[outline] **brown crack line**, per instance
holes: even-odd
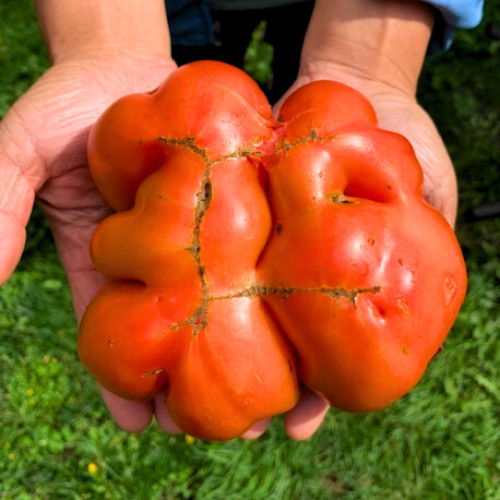
[[[142,373],[141,378],[143,378],[146,376],[150,376],[159,374],[165,371],[163,368],[158,368],[160,369],[150,370],[146,370],[146,371]]]
[[[326,197],[330,202],[338,204],[355,204],[355,201],[347,198],[341,193],[331,193],[326,196]]]
[[[210,159],[210,158],[206,150],[195,144],[196,138],[192,137],[186,137],[181,139],[166,137],[160,137],[157,139],[169,145],[185,147],[200,156],[205,164],[206,165],[210,165],[230,159],[235,158],[258,156],[262,155],[261,151],[254,148],[259,141],[255,140],[249,142],[249,143],[233,152],[216,158]]]
[[[192,255],[196,262],[201,282],[202,292],[202,303],[206,302],[208,294],[208,285],[205,274],[205,268],[202,262],[201,255],[201,243],[200,238],[201,228],[201,224],[206,214],[211,202],[212,196],[212,185],[210,180],[211,168],[214,161],[209,159],[207,152],[195,144],[195,139],[190,137],[180,139],[160,137],[160,140],[170,145],[185,147],[200,156],[205,166],[201,186],[196,195],[197,202],[195,207],[194,224],[191,245],[186,250]],[[207,321],[207,307],[200,307],[189,320],[193,326],[193,335],[196,335],[202,328],[206,327]]]
[[[329,287],[325,286],[317,287],[290,287],[282,286],[254,285],[232,294],[213,296],[208,295],[202,298],[202,304],[187,320],[177,323],[168,328],[167,332],[173,331],[185,326],[189,325],[193,326],[197,334],[201,330],[207,327],[208,306],[210,302],[221,300],[228,300],[242,298],[256,298],[268,295],[282,295],[281,301],[286,300],[290,295],[301,294],[318,293],[329,296],[333,299],[345,298],[351,301],[354,307],[356,298],[359,294],[370,293],[375,294],[381,291],[381,286],[374,286],[366,288],[351,289],[347,289],[343,287]]]
[[[206,150],[195,144],[196,138],[190,137],[186,137],[181,139],[165,137],[160,137],[157,139],[167,144],[187,148],[199,156],[205,165],[202,183],[200,188],[196,195],[197,202],[195,208],[194,224],[191,244],[186,250],[192,255],[195,260],[197,265],[202,287],[202,306],[184,323],[193,325],[193,335],[196,335],[202,329],[206,328],[207,324],[207,307],[204,305],[208,300],[209,289],[205,274],[205,268],[202,262],[201,255],[201,242],[200,237],[201,229],[201,225],[211,203],[213,192],[210,177],[212,164],[230,159],[261,155],[260,151],[254,150],[256,141],[252,141],[245,146],[227,155],[219,157],[211,160]]]
[[[283,300],[294,294],[320,293],[331,297],[335,299],[343,298],[347,298],[354,302],[358,294],[367,293],[378,293],[381,289],[380,285],[367,288],[349,289],[342,287],[330,287],[326,286],[316,287],[294,287],[278,286],[254,285],[236,293],[218,296],[208,297],[209,301],[248,297],[261,297],[267,295],[283,295]]]
[[[267,295],[282,295],[282,300],[286,300],[291,294],[321,293],[335,299],[346,298],[352,301],[353,305],[358,294],[365,293],[377,293],[381,291],[381,286],[376,286],[349,290],[342,287],[289,287],[266,285],[254,285],[233,294],[217,296],[210,296],[205,274],[205,269],[201,257],[201,243],[200,239],[201,225],[212,200],[212,185],[210,180],[211,168],[214,163],[220,162],[228,159],[249,156],[259,156],[261,152],[252,149],[254,142],[230,154],[211,160],[206,151],[195,144],[195,138],[187,137],[180,139],[165,137],[159,137],[158,139],[170,145],[185,147],[199,155],[205,164],[205,168],[201,186],[196,195],[197,201],[195,208],[194,226],[191,245],[187,249],[196,261],[202,285],[202,299],[200,307],[187,319],[171,326],[167,331],[173,331],[188,325],[193,326],[193,337],[207,326],[208,304],[213,301],[249,297],[261,297]],[[287,143],[281,148],[276,149],[277,153],[290,150],[294,146],[316,140],[323,141],[332,140],[336,137],[318,137],[317,132],[313,129],[308,136],[297,140],[292,143]]]
[[[206,164],[211,162],[206,151],[195,144],[196,138],[192,137],[187,137],[180,139],[173,138],[167,137],[160,137],[157,139],[169,145],[173,145],[178,146],[185,147],[197,154],[200,155],[204,162]]]
[[[282,145],[280,147],[276,148],[275,153],[278,154],[290,151],[294,147],[311,142],[316,141],[324,142],[328,141],[332,141],[336,139],[336,136],[330,136],[320,137],[316,131],[317,130],[311,130],[310,134],[304,137],[299,138],[292,142],[283,141]]]

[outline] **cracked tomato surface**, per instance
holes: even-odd
[[[185,432],[204,439],[223,440],[237,437],[258,420],[287,411],[297,403],[301,384],[324,396],[332,406],[349,411],[371,411],[387,407],[415,385],[444,340],[464,298],[467,278],[460,248],[447,221],[421,198],[423,175],[409,142],[400,135],[379,129],[370,103],[358,92],[342,84],[327,81],[311,83],[294,92],[282,106],[278,121],[273,118],[268,102],[255,83],[241,71],[223,63],[202,61],[177,69],[156,92],[123,97],[106,111],[91,132],[88,161],[99,189],[115,213],[98,225],[90,251],[96,268],[109,280],[87,308],[80,328],[79,351],[83,363],[105,388],[126,399],[150,400],[163,391],[170,416]]]

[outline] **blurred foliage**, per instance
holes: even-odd
[[[473,31],[462,30],[457,33],[451,50],[441,55],[429,58],[424,68],[419,87],[419,100],[432,116],[448,148],[455,165],[460,185],[460,213],[479,203],[500,199],[500,94],[498,90],[500,79],[500,2],[496,0],[486,1],[484,22]]]
[[[272,85],[273,79],[272,65],[274,54],[274,50],[273,46],[265,42],[264,39],[266,28],[266,22],[262,21],[253,32],[252,38],[244,57],[244,70],[255,80],[261,85],[266,86],[270,89]]]
[[[0,499],[192,499],[215,500],[306,499],[389,500],[500,500],[500,222],[495,220],[472,224],[463,222],[463,211],[475,204],[500,198],[500,0],[487,1],[485,21],[477,30],[458,32],[451,51],[427,61],[420,84],[419,99],[437,123],[455,163],[460,186],[461,214],[457,228],[467,261],[470,282],[467,300],[442,353],[434,359],[420,386],[390,408],[372,415],[352,415],[331,411],[321,430],[307,443],[294,443],[285,438],[279,418],[258,442],[210,443],[165,435],[154,426],[137,436],[118,430],[104,408],[95,385],[80,363],[76,351],[76,327],[67,283],[41,213],[35,210],[29,228],[29,246],[18,271],[0,293]],[[4,114],[12,103],[48,65],[29,0],[4,0],[0,5],[0,114]],[[260,26],[249,49],[249,65],[255,65],[254,75],[270,78],[262,61],[272,60],[272,49],[260,45],[265,27]]]
[[[4,115],[12,103],[26,91],[29,87],[45,70],[49,64],[44,45],[37,25],[34,21],[34,14],[33,7],[29,1],[23,0],[16,2],[12,0],[1,0],[0,6],[0,117]]]
[[[0,498],[10,499],[81,498],[121,500],[127,498],[150,500],[171,499],[235,500],[302,499],[348,499],[385,500],[498,499],[500,471],[500,318],[497,310],[500,299],[500,258],[497,247],[482,243],[483,262],[469,261],[470,287],[468,298],[443,352],[431,364],[423,382],[407,396],[385,411],[365,416],[331,411],[320,431],[306,443],[290,442],[284,435],[281,421],[277,419],[263,438],[256,442],[207,443],[196,439],[192,444],[183,436],[167,437],[154,426],[137,436],[118,430],[103,406],[94,382],[81,366],[76,351],[76,328],[66,281],[54,252],[31,256],[25,270],[16,273],[0,294],[0,471]]]
[[[4,116],[13,102],[23,94],[31,85],[50,65],[38,26],[35,21],[33,7],[31,2],[24,0],[17,3],[11,0],[7,1],[1,0],[0,5],[0,118]],[[50,229],[42,211],[35,206],[28,228],[25,255],[29,255],[33,251],[42,251],[52,246]]]

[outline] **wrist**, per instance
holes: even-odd
[[[353,80],[378,82],[409,95],[415,95],[418,80],[425,57],[434,21],[433,12],[427,4],[410,0],[401,1],[391,0],[357,0],[346,2],[339,0],[317,0],[302,52],[299,78],[317,79],[324,78],[328,79]]]
[[[126,74],[130,72],[138,72],[158,70],[167,74],[171,71],[175,70],[178,66],[169,53],[158,52],[154,53],[144,50],[132,50],[128,47],[110,43],[89,43],[80,46],[78,50],[73,51],[61,52],[57,57],[52,59],[52,66],[79,69],[84,69],[96,76],[104,77],[104,74],[98,75],[103,71],[107,74],[112,72]],[[95,71],[99,73],[92,73]]]
[[[80,61],[85,60],[90,62],[94,61],[99,62],[115,60],[129,60],[139,62],[153,62],[164,61],[164,64],[176,66],[176,64],[172,58],[170,50],[162,50],[159,48],[153,51],[151,47],[137,45],[133,47],[114,41],[97,37],[89,40],[78,40],[78,43],[59,46],[50,52],[50,58],[53,65],[76,61]]]
[[[122,53],[127,56],[141,56],[166,58],[170,57],[170,41],[164,0],[147,0],[143,2],[132,0],[64,0],[34,0],[40,26],[44,36],[52,62],[57,63],[76,58],[97,56],[99,53],[116,54]]]

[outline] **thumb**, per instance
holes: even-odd
[[[26,226],[33,206],[36,188],[45,182],[42,158],[36,150],[36,142],[29,132],[22,126],[22,120],[19,119],[20,113],[13,113],[16,104],[0,123],[0,287],[10,277],[21,257],[26,238]]]
[[[4,284],[14,270],[21,257],[26,239],[26,226],[34,203],[34,190],[29,182],[19,169],[14,166],[0,150],[0,285]]]

